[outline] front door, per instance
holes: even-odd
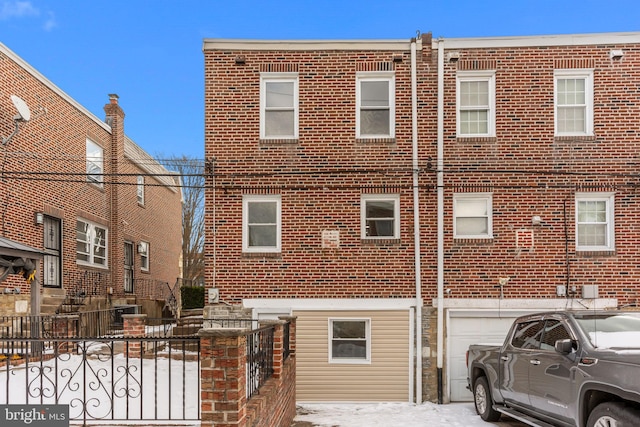
[[[134,258],[133,243],[129,242],[125,242],[124,247],[124,291],[127,293],[134,293]]]
[[[43,224],[44,228],[44,250],[45,254],[43,260],[43,287],[60,288],[62,285],[61,274],[62,276],[61,240],[61,220],[56,218],[45,215]]]

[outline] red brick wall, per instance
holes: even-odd
[[[205,51],[206,103],[206,156],[215,160],[215,177],[207,193],[207,282],[221,288],[222,300],[236,301],[249,297],[407,297],[413,295],[413,237],[411,181],[410,70],[409,52],[332,50],[318,51]],[[636,304],[640,272],[635,261],[638,257],[637,203],[634,159],[638,150],[640,95],[634,82],[640,79],[638,45],[592,45],[459,49],[459,62],[445,62],[444,92],[445,196],[445,285],[456,298],[494,298],[499,296],[498,277],[511,277],[502,294],[507,298],[556,298],[556,285],[580,288],[584,284],[599,284],[601,297],[617,297],[621,304]],[[420,164],[424,169],[420,177],[422,276],[424,300],[435,298],[436,184],[437,53],[428,42],[418,57],[418,101]],[[394,63],[396,79],[396,144],[355,141],[355,72],[362,64],[389,63],[399,54],[403,61]],[[300,138],[294,143],[259,142],[259,76],[267,66],[298,70],[300,93]],[[554,69],[594,68],[594,137],[554,138]],[[456,138],[456,71],[489,68],[496,71],[496,136],[491,138]],[[241,254],[242,194],[280,194],[282,198],[283,231],[282,253],[276,256]],[[615,253],[587,253],[575,251],[575,193],[579,191],[615,191]],[[401,242],[370,245],[359,240],[360,194],[371,191],[401,194]],[[493,192],[493,240],[453,240],[453,193]],[[321,249],[321,230],[340,230],[340,250]],[[517,230],[533,229],[533,248],[518,250],[516,243]],[[609,50],[621,49],[626,53],[622,60],[611,60]],[[534,214],[543,218],[540,226],[530,225]],[[235,65],[235,56],[245,56],[245,65]]]
[[[411,145],[410,54],[408,50],[356,51],[342,50],[320,51],[221,51],[205,50],[205,134],[207,158],[215,158],[215,178],[208,181],[206,197],[206,282],[220,288],[222,300],[236,302],[247,297],[412,297],[414,287]],[[375,68],[380,64],[392,64],[395,70],[396,100],[396,142],[366,142],[356,140],[355,127],[356,71]],[[297,70],[299,78],[299,139],[295,142],[267,142],[259,140],[259,114],[260,71],[265,69]],[[279,194],[282,198],[282,250],[280,254],[242,254],[242,198],[243,194]],[[360,198],[363,193],[400,194],[401,234],[399,241],[376,243],[362,242],[360,236]],[[322,230],[337,230],[340,234],[340,249],[322,249]],[[419,54],[419,66],[422,71],[431,64]],[[245,65],[235,65],[235,56],[245,56]]]
[[[503,291],[506,298],[532,297],[547,298],[556,297],[556,285],[576,286],[579,293],[582,284],[598,284],[601,297],[617,297],[621,304],[637,303],[640,277],[638,266],[638,196],[632,174],[636,173],[635,158],[639,148],[640,121],[640,93],[635,82],[640,80],[638,45],[593,45],[595,46],[459,49],[461,59],[456,63],[445,62],[445,256],[445,286],[451,290],[451,297],[498,297],[498,277],[511,277]],[[474,68],[478,66],[496,70],[496,138],[456,138],[456,115],[455,80],[457,70]],[[594,137],[554,137],[554,68],[594,68]],[[616,251],[612,253],[580,253],[575,250],[575,191],[615,191],[615,229]],[[453,192],[493,191],[494,239],[486,241],[454,241],[452,225],[452,200]],[[534,248],[517,252],[516,231],[523,228],[534,230]],[[610,49],[622,49],[626,53],[622,60],[612,60],[609,55]],[[538,214],[544,222],[539,226],[532,226],[531,218]],[[427,289],[426,296],[434,296],[433,289]]]
[[[117,185],[96,186],[86,182],[86,142],[87,137],[104,148],[105,172],[111,171],[110,152],[117,152],[120,172],[128,173],[137,168],[124,158],[124,122],[119,124],[115,145],[112,151],[112,134],[108,126],[104,125],[87,111],[72,102],[34,75],[35,71],[9,51],[2,50],[0,56],[0,136],[7,137],[13,130],[13,117],[16,111],[8,97],[13,94],[23,99],[31,109],[32,121],[20,125],[20,131],[0,154],[6,160],[4,182],[0,179],[0,199],[8,206],[0,220],[0,226],[4,223],[3,236],[37,248],[43,248],[43,227],[34,224],[34,213],[43,212],[61,219],[63,226],[63,270],[67,272],[92,270],[76,264],[76,218],[82,217],[108,227],[110,234],[119,247],[109,247],[110,270],[115,293],[122,289],[122,243],[125,237],[137,241],[145,239],[151,243],[151,277],[173,284],[179,274],[178,263],[181,241],[180,194],[161,187],[147,187],[148,205],[142,208],[129,204],[128,199],[136,200],[135,186]],[[22,279],[12,275],[10,282],[20,286],[25,294],[30,289]],[[113,187],[119,187],[115,200],[109,200]],[[135,181],[135,177],[117,177],[118,182],[130,180]],[[95,101],[101,105],[108,101],[105,87],[105,99]],[[147,182],[153,183],[153,178],[147,178]]]

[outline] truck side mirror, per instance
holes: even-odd
[[[573,344],[572,345],[572,340],[568,339],[560,339],[562,340],[557,340],[555,343],[555,351],[562,354],[568,354],[572,352]]]

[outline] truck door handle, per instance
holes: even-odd
[[[509,357],[507,356],[501,356],[500,360],[501,359],[503,361],[508,361],[509,359]]]
[[[541,362],[538,360],[537,360],[533,359],[535,360],[530,360],[530,363],[534,365],[540,365]]]

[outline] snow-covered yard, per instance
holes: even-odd
[[[191,361],[170,363],[170,359],[148,359],[129,361],[131,369],[125,370],[126,362],[120,353],[113,358],[91,357],[91,369],[86,369],[79,355],[67,355],[56,361],[50,360],[30,373],[36,381],[27,380],[28,370],[23,367],[12,368],[10,374],[6,369],[0,370],[0,403],[24,403],[26,384],[36,396],[47,395],[43,403],[53,403],[55,394],[52,382],[56,375],[66,386],[57,390],[60,403],[76,403],[85,399],[91,403],[91,413],[98,416],[108,415],[112,411],[116,418],[122,418],[122,411],[128,408],[135,417],[140,417],[141,413],[162,418],[167,418],[169,393],[176,399],[171,403],[180,405],[172,409],[178,413],[184,410],[190,419],[197,418],[198,387],[197,382],[197,362]],[[457,403],[440,405],[429,403],[417,405],[405,403],[347,404],[339,403],[325,404],[299,403],[294,427],[386,427],[391,426],[414,427],[435,427],[439,426],[456,427],[488,427],[492,424],[483,422],[476,414],[472,403]],[[196,421],[138,421],[114,422],[89,421],[92,426],[123,425],[143,425],[147,426],[178,425],[189,427],[199,427],[200,423]],[[94,389],[95,396],[82,397],[82,388],[78,385],[85,382],[102,385]],[[522,426],[523,424],[508,421],[493,424],[500,426]],[[183,388],[189,395],[186,399],[187,407],[181,408]],[[78,416],[78,408],[71,407],[70,415]],[[82,420],[71,420],[71,425],[81,424]],[[129,385],[123,386],[122,380]]]
[[[298,427],[303,427],[305,422],[310,422],[307,426],[330,427],[386,427],[391,426],[414,427],[459,427],[524,426],[524,424],[506,419],[497,423],[486,423],[476,414],[472,403],[456,403],[439,405],[431,403],[417,405],[406,403],[378,403],[376,404],[306,404],[298,405],[298,414],[295,420]]]

